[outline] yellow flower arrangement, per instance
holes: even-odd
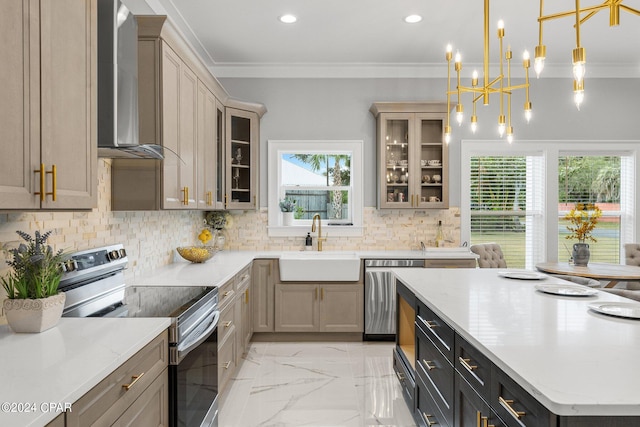
[[[602,211],[594,204],[590,204],[578,203],[575,208],[570,210],[563,218],[572,224],[566,226],[570,233],[565,239],[578,239],[579,243],[584,243],[587,239],[594,242],[598,241],[590,235],[598,223],[598,219],[602,216]]]

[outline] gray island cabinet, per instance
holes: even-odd
[[[548,294],[535,290],[536,283],[562,282],[551,276],[539,281],[505,279],[494,269],[430,269],[394,269],[397,288],[397,312],[398,330],[393,358],[394,368],[417,423],[422,426],[472,427],[599,427],[640,426],[640,395],[637,391],[640,372],[629,368],[640,355],[640,321],[607,316],[591,311],[587,305],[594,302],[624,302],[623,298],[601,292],[591,297],[570,297]]]

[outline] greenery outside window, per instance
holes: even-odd
[[[362,235],[362,141],[268,141],[269,157],[269,236],[304,236],[301,232],[310,231],[313,216],[319,214],[322,221],[323,233],[335,236]],[[294,201],[294,222],[290,225],[285,225],[278,203],[286,198]]]
[[[640,202],[636,194],[639,154],[637,142],[573,141],[525,141],[507,146],[501,142],[462,141],[462,188],[471,188],[470,192],[461,192],[461,238],[471,244],[493,242],[501,244],[508,267],[533,269],[538,262],[559,260],[567,261],[573,242],[565,238],[568,234],[563,216],[578,203],[594,203],[603,210],[603,215],[594,233],[599,242],[591,245],[591,262],[619,263],[623,258],[624,244],[639,241],[638,215]]]

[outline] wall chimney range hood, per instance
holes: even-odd
[[[98,84],[98,156],[109,158],[132,158],[163,159],[163,146],[139,143],[138,92],[138,59],[137,54],[138,34],[136,18],[120,0],[98,0],[98,68],[97,72]]]

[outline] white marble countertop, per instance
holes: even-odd
[[[558,283],[561,279],[551,278],[542,281],[506,279],[498,276],[495,269],[395,269],[395,274],[430,308],[552,412],[559,415],[578,416],[640,415],[640,371],[637,367],[640,356],[640,321],[607,316],[589,310],[587,305],[594,302],[630,301],[602,291],[591,297],[565,297],[542,293],[534,289],[535,283]]]
[[[49,404],[72,404],[168,327],[171,321],[167,318],[62,318],[56,327],[37,334],[14,334],[7,325],[0,326],[0,397],[2,408],[0,412],[0,426],[43,426],[59,415]],[[7,411],[14,402],[16,412]],[[24,404],[29,404],[30,413],[24,410]]]
[[[210,286],[220,286],[230,279],[255,259],[279,259],[283,254],[303,252],[301,251],[221,251],[208,261],[204,263],[191,263],[182,259],[177,255],[176,262],[156,269],[151,274],[143,274],[126,284],[130,286],[191,286],[195,285]],[[354,253],[362,259],[476,259],[477,255],[461,248],[431,248],[425,251],[342,251],[344,252]],[[341,251],[325,251],[322,253],[340,253]]]

